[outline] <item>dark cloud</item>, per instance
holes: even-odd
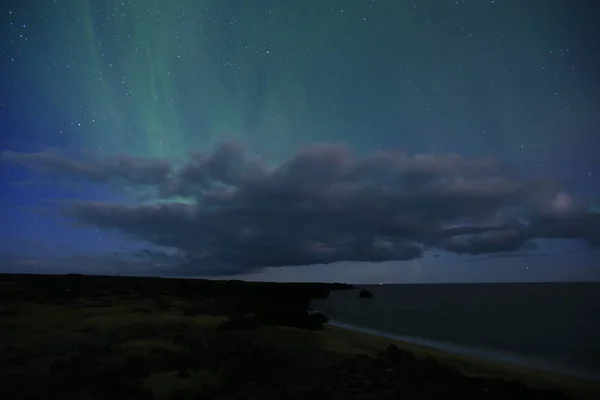
[[[592,245],[596,246],[600,245],[600,214],[589,212],[587,208],[582,207],[577,209],[565,211],[558,210],[554,211],[546,211],[537,216],[532,223],[531,230],[531,234],[537,237],[550,238],[579,239],[583,239]]]
[[[421,257],[425,248],[435,247],[456,253],[485,254],[525,250],[536,237],[579,238],[591,241],[598,239],[598,213],[594,216],[572,210],[572,202],[554,183],[521,181],[514,169],[500,164],[491,159],[466,159],[454,154],[427,154],[410,156],[398,151],[379,151],[357,159],[342,143],[313,145],[285,162],[273,165],[253,155],[238,143],[230,142],[218,147],[212,154],[192,153],[185,164],[176,167],[166,161],[149,159],[115,158],[87,161],[67,159],[55,153],[4,153],[5,158],[51,173],[82,177],[97,182],[120,182],[126,185],[154,185],[159,202],[135,206],[116,204],[81,202],[70,203],[65,212],[77,221],[127,234],[134,238],[181,250],[187,257],[179,272],[190,274],[200,271],[239,273],[270,266],[322,264],[340,261],[375,261],[408,260]],[[176,196],[189,197],[193,202],[160,202]]]
[[[11,151],[4,151],[0,154],[3,159],[26,166],[40,172],[54,176],[62,177],[66,176],[88,180],[97,183],[118,183],[140,185],[159,185],[164,183],[171,172],[171,166],[167,161],[147,158],[137,158],[126,156],[119,156],[99,159],[88,155],[86,159],[78,159],[70,158],[60,152],[49,150],[35,153],[23,153]]]
[[[45,274],[68,273],[81,273],[97,275],[116,275],[157,276],[168,275],[175,269],[173,264],[169,264],[153,257],[146,257],[142,259],[136,259],[127,254],[74,254],[52,255],[41,257],[29,257],[22,255],[16,255],[11,252],[0,252],[0,262],[4,273],[24,273]],[[180,263],[182,260],[171,260]]]
[[[467,261],[472,262],[479,262],[483,261],[496,259],[501,258],[505,259],[510,258],[518,258],[516,259],[531,258],[546,257],[551,255],[550,253],[546,253],[526,251],[514,251],[510,252],[498,253],[493,253],[480,256],[480,257],[468,259]]]
[[[494,230],[472,235],[458,235],[449,237],[440,243],[440,247],[448,251],[475,255],[488,253],[517,251],[523,249],[530,239],[528,232],[520,229],[511,228],[511,229]]]

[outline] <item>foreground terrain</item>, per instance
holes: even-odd
[[[335,399],[563,399],[568,398],[564,391],[531,388],[515,381],[492,377],[491,371],[499,372],[501,367],[477,368],[477,364],[461,358],[384,339],[324,326],[326,316],[309,313],[310,298],[325,298],[331,290],[350,289],[347,285],[247,283],[236,281],[217,281],[147,278],[99,277],[79,276],[0,275],[0,399],[305,399],[310,398]],[[566,382],[568,394],[585,395],[585,386],[571,390]],[[543,383],[543,377],[533,376],[532,382]],[[513,380],[509,370],[504,375]]]

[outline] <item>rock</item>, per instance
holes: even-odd
[[[192,375],[186,370],[179,370],[178,373],[178,378],[188,378]]]
[[[323,314],[319,313],[307,314],[303,319],[300,315],[295,322],[293,326],[304,329],[309,330],[323,330],[323,324],[329,321],[328,317]]]
[[[221,298],[217,299],[211,303],[211,308],[215,310],[218,314],[226,316],[230,318],[239,318],[244,316],[252,312],[251,308],[248,306],[247,302],[241,299]]]
[[[126,376],[138,378],[143,378],[151,375],[152,370],[151,365],[148,360],[138,356],[129,356],[126,360],[125,365],[123,365],[121,372],[122,376]]]
[[[221,323],[218,327],[219,329],[228,330],[240,330],[255,329],[259,327],[259,322],[257,316],[246,316],[244,317],[232,318]]]
[[[382,357],[386,358],[395,362],[399,362],[403,363],[408,362],[415,362],[415,358],[413,354],[407,351],[399,349],[398,347],[391,343],[381,354]]]
[[[215,398],[219,391],[219,387],[213,384],[208,384],[208,383],[202,385],[201,393],[202,397],[203,398],[207,399],[211,399]]]
[[[59,373],[65,371],[68,367],[69,364],[66,360],[62,359],[58,358],[60,359],[55,359],[52,363],[50,367],[51,372],[55,373]]]
[[[182,307],[181,308],[181,312],[182,310],[184,316],[195,316],[203,314],[209,314],[209,313],[208,307],[204,305],[187,305]]]
[[[19,312],[17,308],[7,308],[5,309],[0,309],[0,317],[15,317],[19,315]]]
[[[331,290],[347,290],[354,289],[354,286],[350,284],[341,283],[337,282],[335,282],[331,284]]]
[[[154,398],[153,392],[146,390],[142,387],[141,382],[133,379],[128,379],[116,380],[106,380],[101,387],[101,394],[112,399],[140,399],[149,400]]]
[[[359,298],[372,298],[373,296],[372,292],[369,291],[365,289],[362,289],[359,293]]]
[[[319,312],[315,312],[317,313],[312,313],[310,314],[310,318],[319,323],[324,324],[329,322],[329,318],[325,315]]]
[[[113,354],[116,350],[112,347],[106,342],[102,340],[89,339],[79,344],[78,349],[80,352],[89,355],[104,355]]]
[[[431,368],[435,368],[439,367],[438,361],[434,358],[428,355],[423,361],[427,366]]]

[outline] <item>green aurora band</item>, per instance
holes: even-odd
[[[328,101],[327,96],[316,91],[326,81],[317,82],[319,54],[327,51],[317,38],[326,36],[333,26],[327,15],[315,18],[314,11],[298,3],[296,13],[289,9],[290,4],[259,11],[247,2],[228,3],[228,10],[221,1],[155,0],[136,0],[99,3],[91,0],[79,0],[76,7],[45,13],[43,26],[57,26],[52,31],[61,36],[57,41],[62,44],[56,58],[67,63],[68,74],[47,71],[45,75],[36,74],[47,85],[44,90],[52,93],[52,107],[66,111],[79,137],[77,144],[95,150],[161,157],[182,157],[189,148],[211,146],[224,138],[256,141],[267,151],[291,150],[296,144],[319,138],[319,128],[335,129],[336,115],[313,103]],[[302,28],[309,17],[312,22],[310,31]],[[276,38],[268,32],[279,32]]]
[[[498,15],[456,12],[449,13],[434,2],[414,7],[399,1],[371,2],[264,0],[260,2],[235,0],[66,0],[54,2],[30,1],[39,4],[40,19],[29,21],[22,31],[36,40],[19,41],[19,64],[27,73],[27,83],[45,103],[44,114],[53,117],[53,127],[64,125],[63,145],[79,150],[182,159],[191,148],[209,149],[222,140],[237,139],[274,158],[285,157],[302,146],[315,141],[345,141],[359,151],[394,146],[413,152],[442,152],[459,150],[462,155],[489,153],[517,158],[526,149],[536,148],[537,165],[548,165],[572,138],[568,135],[546,135],[548,129],[567,133],[590,113],[587,98],[581,96],[581,106],[565,114],[566,103],[581,86],[578,71],[566,67],[564,38],[538,33],[560,19],[560,10],[532,23],[522,3],[507,4]],[[551,76],[561,76],[561,91],[549,84]],[[21,22],[17,11],[10,17]],[[46,133],[39,131],[40,142]],[[58,136],[54,130],[47,137]]]

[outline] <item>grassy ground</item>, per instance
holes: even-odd
[[[79,356],[89,358],[91,353],[99,353],[103,362],[119,365],[134,357],[144,358],[154,350],[182,353],[187,351],[186,347],[172,339],[173,335],[184,331],[201,337],[206,335],[216,327],[225,317],[205,315],[185,316],[176,308],[157,310],[153,302],[122,299],[113,299],[102,306],[90,305],[88,300],[82,299],[68,305],[46,304],[27,302],[0,309],[5,316],[0,322],[0,375],[14,377],[36,377],[49,378],[53,376],[53,362]],[[144,385],[160,397],[187,387],[200,386],[206,382],[214,383],[219,381],[208,371],[195,371],[185,378],[179,378],[176,371],[164,370],[144,378]]]

